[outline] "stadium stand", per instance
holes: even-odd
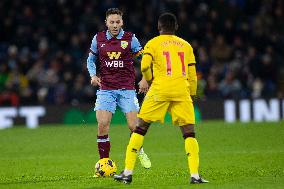
[[[78,102],[83,103],[94,102],[96,89],[89,84],[89,75],[86,69],[86,57],[94,34],[98,31],[105,29],[105,9],[112,7],[118,7],[124,11],[124,18],[126,29],[135,33],[142,45],[158,33],[156,26],[158,16],[161,12],[168,11],[174,12],[178,16],[180,29],[177,34],[190,42],[194,48],[198,64],[199,87],[198,92],[201,99],[228,98],[265,98],[273,97],[284,98],[284,88],[284,3],[280,0],[218,0],[214,1],[206,0],[201,1],[195,0],[154,0],[150,1],[142,0],[138,1],[106,0],[102,1],[84,0],[69,1],[63,0],[40,0],[36,1],[18,0],[1,0],[0,8],[0,105],[63,104]],[[139,63],[135,69],[139,70]],[[137,73],[137,79],[141,76]]]

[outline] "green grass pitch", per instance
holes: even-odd
[[[189,179],[183,141],[179,129],[170,125],[154,125],[149,129],[148,134],[145,138],[144,148],[152,161],[152,168],[148,170],[143,169],[137,159],[133,182],[129,185],[115,182],[110,178],[92,178],[94,165],[98,159],[96,143],[96,127],[84,126],[69,127],[57,125],[42,126],[38,129],[30,130],[19,126],[14,128],[0,131],[0,188],[90,188],[162,188],[236,188],[274,188],[284,188],[284,122],[268,123],[226,124],[222,122],[211,121],[199,123],[196,128],[197,136],[200,146],[200,173],[211,182],[203,185],[189,185]],[[129,132],[125,125],[112,125],[110,130],[111,144],[111,158],[117,163],[119,172],[123,169],[125,152],[129,137]]]

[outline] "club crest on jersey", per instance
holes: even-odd
[[[121,41],[121,47],[124,49],[126,49],[128,45],[128,42],[126,41]]]

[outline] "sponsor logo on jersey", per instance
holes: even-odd
[[[116,59],[116,60],[120,58],[121,52],[107,52],[107,54],[109,58],[109,59],[114,60],[112,59]]]
[[[124,62],[120,60],[118,61],[119,60],[115,60],[111,61],[105,61],[106,66],[109,67],[115,67],[113,68],[121,67],[119,68],[124,67]]]

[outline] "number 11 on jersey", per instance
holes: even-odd
[[[163,51],[163,54],[166,58],[167,74],[168,75],[172,75],[172,65],[170,53],[169,51]],[[180,59],[182,66],[182,75],[185,76],[186,74],[185,70],[184,57],[184,52],[178,52],[178,55]]]

